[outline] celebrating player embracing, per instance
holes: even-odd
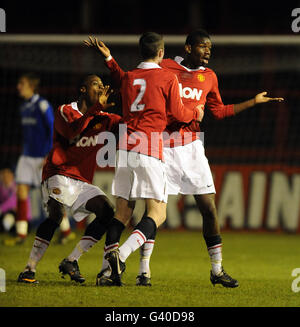
[[[173,136],[164,146],[164,152],[168,182],[168,194],[176,194],[193,195],[203,218],[203,233],[211,263],[210,280],[213,285],[220,284],[225,287],[238,287],[238,282],[227,274],[222,265],[222,243],[215,202],[215,189],[213,179],[200,136],[200,124],[194,120],[188,124],[179,124],[175,122],[168,125],[167,130]],[[184,48],[185,54],[184,58],[178,56],[173,59],[163,59],[160,66],[177,75],[179,83],[180,94],[184,105],[191,109],[198,105],[211,111],[216,119],[221,119],[232,116],[254,105],[271,101],[281,102],[284,98],[271,98],[266,96],[267,92],[258,93],[253,99],[237,104],[224,105],[219,92],[217,77],[213,70],[206,67],[210,58],[212,44],[209,36],[204,30],[195,30],[187,36]],[[155,234],[153,234],[141,249],[140,271],[137,282],[140,285],[150,285],[150,273],[149,262],[155,240]],[[104,43],[91,39],[85,43],[96,48],[106,58],[107,64],[114,78],[119,75],[121,69],[111,56],[109,50]],[[110,243],[105,246],[109,250]]]
[[[120,89],[122,97],[123,120],[127,125],[127,134],[120,135],[119,148],[117,155],[117,165],[112,187],[112,192],[117,198],[116,203],[115,224],[108,230],[106,243],[118,244],[120,225],[124,226],[131,217],[137,199],[144,199],[147,210],[147,216],[141,219],[130,236],[118,250],[112,249],[105,257],[109,261],[112,271],[109,279],[99,273],[99,285],[121,285],[121,275],[125,269],[125,262],[129,255],[145,243],[150,236],[156,233],[157,228],[163,223],[166,217],[167,189],[167,183],[165,167],[163,160],[163,142],[162,133],[170,122],[176,121],[188,123],[195,119],[201,120],[201,108],[195,106],[192,110],[184,107],[180,98],[177,77],[168,71],[158,66],[164,55],[164,43],[162,37],[155,33],[149,32],[142,35],[139,42],[140,53],[143,59],[136,69],[125,73],[121,70],[117,71],[114,78]],[[107,64],[115,64],[112,60]]]

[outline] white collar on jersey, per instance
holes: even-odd
[[[78,108],[78,103],[76,102],[72,102],[71,105],[72,109],[76,110],[77,111],[82,115],[84,115],[82,113]],[[104,111],[100,111],[101,113]]]
[[[77,111],[82,115],[84,115],[80,112],[82,111],[79,111],[77,102],[72,102],[71,105],[72,109],[73,109]]]
[[[201,66],[197,67],[199,68],[194,69],[190,69],[181,64],[181,63],[184,59],[184,58],[180,56],[176,56],[174,59],[175,63],[176,62],[184,68],[189,71],[192,71],[205,70],[205,67]]]
[[[137,68],[142,69],[146,69],[161,68],[159,65],[153,62],[141,62],[137,67]]]

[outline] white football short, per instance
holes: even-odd
[[[19,184],[24,184],[36,187],[40,187],[42,178],[42,170],[44,158],[38,158],[26,156],[21,155],[19,159],[17,164],[16,171],[16,183]]]
[[[212,174],[205,154],[203,145],[201,140],[197,140],[186,145],[170,148],[164,147],[164,157],[166,165],[166,170],[168,182],[168,190],[169,194],[174,195],[180,194],[191,195],[216,193]]]
[[[80,221],[92,213],[86,209],[85,206],[88,201],[89,200],[99,195],[103,195],[106,196],[106,194],[96,186],[88,183],[65,176],[61,175],[54,175],[49,178],[42,183],[42,193],[44,205],[47,207],[46,205],[50,197],[56,200],[65,206],[65,207],[70,214],[76,221]]]
[[[165,169],[165,164],[157,158],[130,151],[118,150],[117,153],[117,162],[114,179],[112,185],[112,193],[114,196],[121,197],[127,200],[147,199],[155,199],[167,203],[168,194],[167,189],[167,179]]]

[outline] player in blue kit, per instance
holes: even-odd
[[[38,89],[40,81],[39,77],[33,73],[27,73],[20,76],[17,85],[18,95],[25,100],[20,107],[20,112],[23,135],[23,149],[17,164],[16,171],[17,195],[16,226],[16,230],[17,238],[4,240],[6,245],[13,245],[23,243],[28,233],[28,200],[30,187],[41,187],[41,179],[42,167],[45,159],[52,146],[53,128],[54,116],[53,109],[50,103],[38,94]],[[69,223],[66,216],[66,225]],[[70,229],[68,225],[66,229]]]

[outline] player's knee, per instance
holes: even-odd
[[[162,211],[152,211],[154,210],[150,211],[149,210],[148,217],[151,217],[155,223],[157,228],[163,224],[166,219],[166,213]]]
[[[96,208],[96,209],[95,213],[97,218],[100,219],[102,224],[106,225],[113,219],[114,215],[114,208],[106,201],[104,201],[102,205]]]
[[[24,184],[19,184],[17,187],[17,196],[19,200],[26,200],[28,197],[28,186]]]
[[[166,219],[166,215],[165,214],[163,215],[157,219],[157,223],[156,221],[157,227],[158,227],[162,225],[165,221]]]
[[[114,218],[118,219],[121,222],[126,226],[130,221],[132,217],[132,215],[126,214],[124,214],[124,213],[117,210],[116,210],[114,214]]]
[[[107,229],[109,224],[113,218],[114,216],[114,211],[112,207],[109,203],[105,201],[101,207],[101,212],[96,212],[96,217],[88,226],[85,232],[85,235],[92,236],[95,240],[100,240],[103,234],[104,234]]]
[[[50,198],[47,204],[48,208],[49,216],[49,218],[58,224],[60,224],[63,218],[64,214],[64,208],[62,204],[61,204],[57,201],[51,198]]]
[[[201,213],[203,217],[203,218],[210,219],[216,219],[217,217],[217,211],[215,203],[212,199],[211,201],[207,201],[204,206],[203,205],[201,209]]]

